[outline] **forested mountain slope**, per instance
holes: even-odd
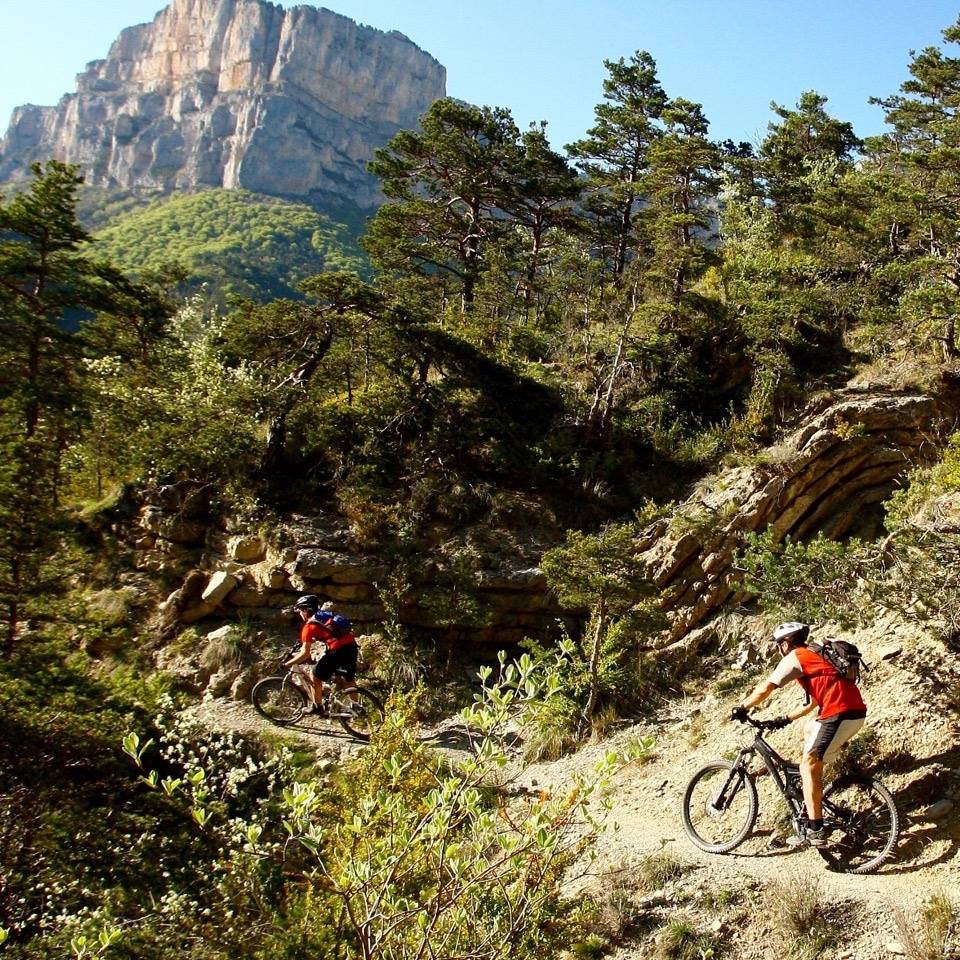
[[[212,190],[155,200],[147,206],[133,209],[113,219],[95,235],[96,250],[135,276],[177,269],[185,275],[177,290],[184,295],[197,292],[206,284],[209,295],[222,305],[227,295],[263,300],[300,297],[299,283],[323,271],[364,269],[363,255],[346,228],[309,207],[243,191]]]

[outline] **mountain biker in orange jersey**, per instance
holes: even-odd
[[[345,679],[352,681],[355,677],[358,659],[358,646],[352,632],[336,637],[324,623],[320,615],[332,606],[325,603],[322,608],[317,595],[305,595],[296,601],[295,608],[303,622],[300,635],[300,650],[284,662],[284,666],[298,668],[298,672],[312,684],[315,710],[322,701],[324,690],[324,682],[329,682],[337,669],[345,671]],[[315,663],[312,656],[312,645],[317,642],[324,644],[325,652]]]
[[[806,647],[810,629],[808,624],[790,622],[779,625],[774,631],[772,641],[777,647],[782,659],[768,678],[759,683],[741,705],[732,711],[732,719],[742,720],[749,710],[763,704],[775,690],[791,680],[796,680],[807,695],[809,704],[775,720],[780,728],[818,708],[818,715],[808,725],[800,768],[807,819],[805,836],[790,837],[787,842],[792,846],[806,845],[823,846],[826,840],[822,817],[823,771],[824,764],[834,759],[841,747],[862,728],[866,714],[866,706],[855,683],[838,672],[822,655]]]

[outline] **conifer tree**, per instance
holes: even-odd
[[[960,59],[937,47],[929,47],[915,54],[908,68],[912,78],[902,84],[900,94],[872,101],[884,107],[891,133],[869,141],[867,171],[879,190],[873,224],[890,263],[909,263],[909,284],[898,291],[904,296],[902,309],[918,327],[933,326],[930,335],[940,343],[943,360],[954,360],[960,353],[957,343],[956,318],[960,310],[960,241],[957,230],[960,200]],[[943,31],[944,42],[955,47],[960,43],[960,20]],[[906,275],[901,266],[898,279]]]
[[[395,275],[421,278],[421,288],[438,290],[440,305],[455,296],[463,313],[471,311],[488,250],[510,227],[502,212],[513,192],[512,175],[518,159],[518,130],[508,110],[479,108],[446,99],[435,102],[424,116],[419,132],[404,131],[396,135],[387,147],[378,151],[369,168],[380,177],[388,201],[375,216],[364,244],[377,266]]]
[[[647,51],[638,51],[629,60],[603,61],[609,75],[603,82],[604,102],[595,107],[596,123],[582,140],[569,145],[567,149],[587,179],[589,191],[587,206],[593,217],[596,247],[615,278],[621,278],[637,242],[632,223],[644,195],[643,180],[648,171],[650,147],[661,135],[657,122],[668,100],[658,80],[655,60]]]
[[[767,196],[788,230],[804,235],[812,229],[809,207],[815,200],[817,168],[835,176],[851,168],[854,154],[862,145],[850,123],[832,118],[825,109],[827,98],[808,90],[801,96],[795,109],[789,109],[771,102],[771,108],[780,120],[768,125],[768,133],[759,150],[761,174],[765,182]]]
[[[162,309],[153,293],[126,280],[116,269],[91,257],[86,248],[89,237],[76,220],[77,189],[83,180],[72,167],[51,160],[45,167],[34,165],[35,178],[29,190],[0,204],[0,329],[6,349],[0,355],[0,561],[0,596],[6,620],[6,648],[12,649],[27,599],[45,589],[44,565],[55,545],[55,531],[61,519],[62,461],[66,446],[78,436],[84,419],[83,335],[75,330],[77,318],[95,311],[156,317]]]
[[[518,260],[524,310],[526,315],[533,309],[535,313],[534,320],[540,319],[544,309],[544,292],[540,277],[551,263],[553,249],[562,247],[565,231],[575,230],[579,222],[572,205],[579,198],[582,188],[575,173],[563,156],[552,150],[547,139],[545,124],[533,125],[522,135],[513,170],[513,191],[505,205],[505,211],[521,227],[524,241]]]

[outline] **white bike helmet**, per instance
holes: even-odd
[[[777,644],[785,639],[795,645],[802,645],[806,643],[810,630],[810,625],[800,622],[785,622],[777,626],[773,632],[772,638],[772,642]]]

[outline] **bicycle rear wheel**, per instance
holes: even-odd
[[[350,714],[336,717],[345,730],[358,740],[369,741],[371,734],[381,726],[384,720],[385,712],[382,702],[372,693],[362,688],[351,687],[340,692],[339,700],[344,710]],[[355,695],[357,700],[351,700]]]
[[[307,696],[285,677],[268,677],[259,681],[253,688],[251,695],[252,704],[259,714],[274,723],[283,726],[298,722],[305,712],[307,705]]]
[[[703,851],[714,853],[727,853],[740,845],[750,834],[756,822],[758,805],[756,788],[752,780],[744,770],[727,761],[712,761],[696,771],[689,782],[683,799],[682,816],[685,831],[694,844]]]
[[[841,778],[826,789],[823,796],[823,811],[824,825],[829,835],[827,845],[816,850],[835,871],[854,874],[867,874],[875,871],[892,856],[899,835],[900,823],[896,804],[888,789],[881,783],[871,778]]]

